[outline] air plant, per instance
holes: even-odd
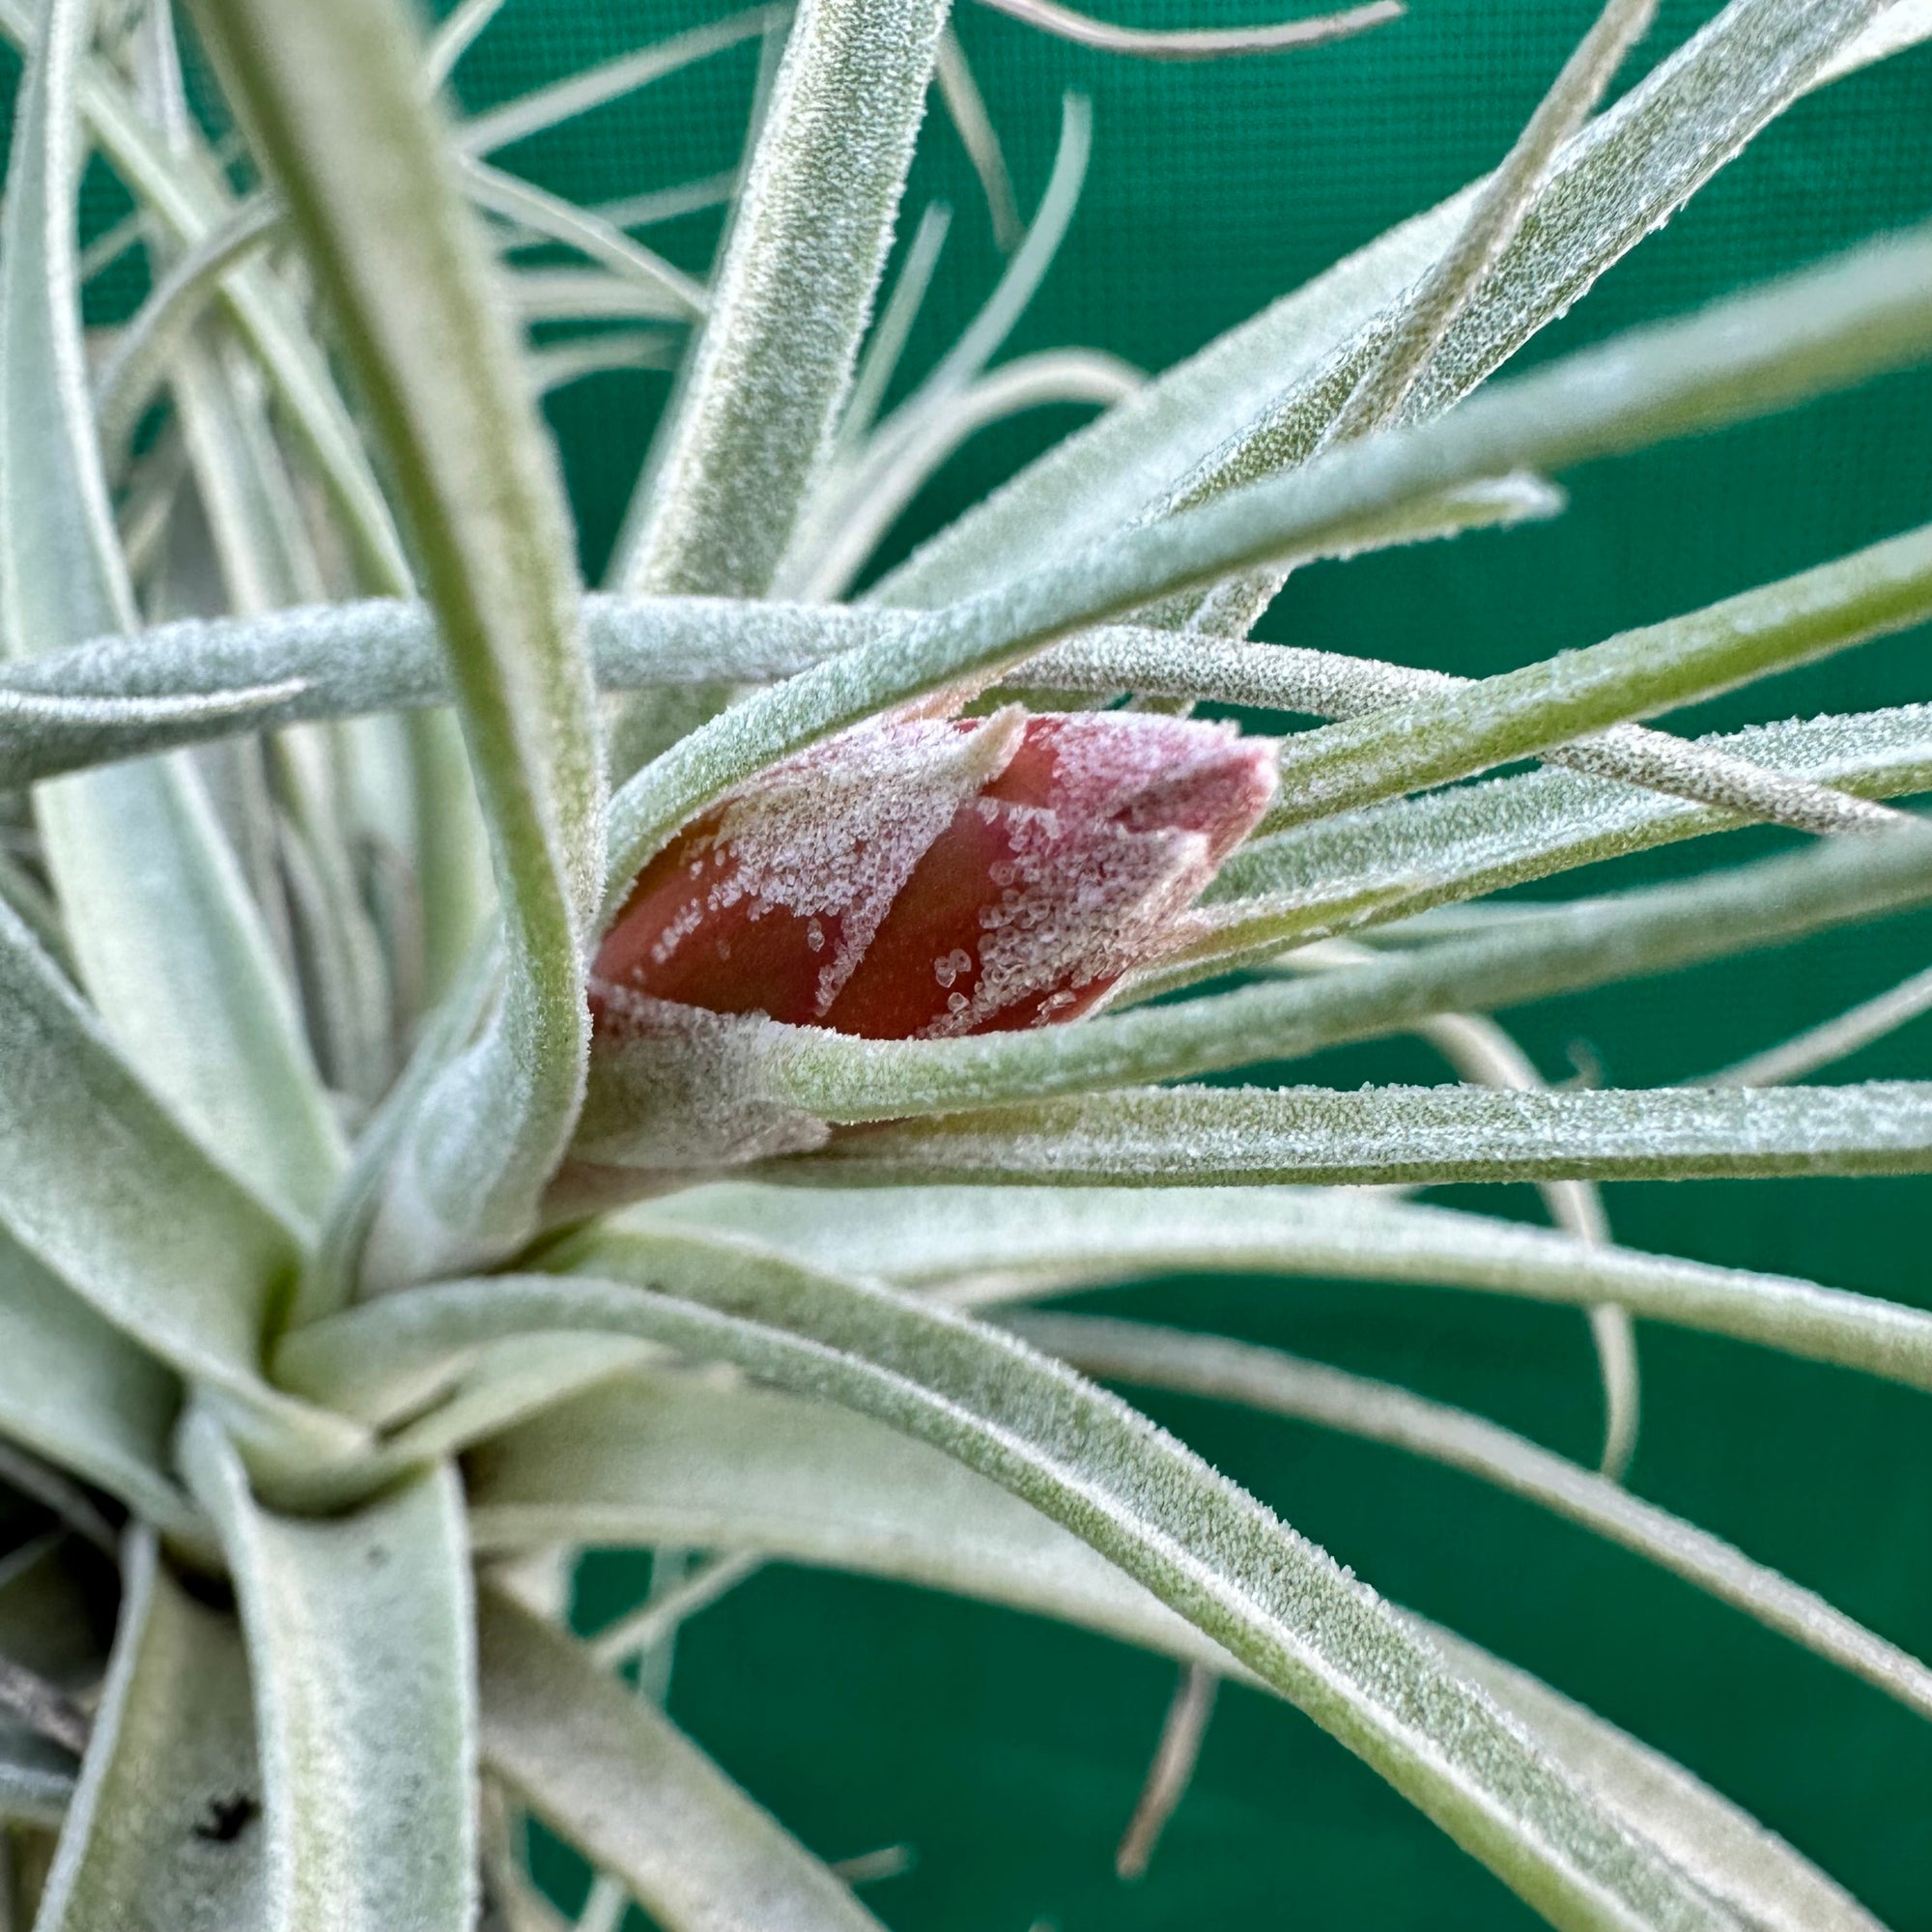
[[[1902,1174],[1932,1170],[1932,1086],[1788,1084],[1924,1008],[1924,980],[1702,1086],[1548,1092],[1491,1011],[1767,948],[1932,902],[1932,838],[1893,799],[1932,786],[1932,714],[1918,704],[1684,739],[1639,721],[1932,617],[1932,531],[1918,530],[1648,628],[1477,682],[1246,637],[1297,564],[1558,513],[1561,471],[1778,409],[1932,355],[1932,234],[1918,230],[1490,386],[1496,369],[1795,99],[1932,33],[1918,0],[1735,0],[1602,113],[1652,5],[1610,0],[1498,168],[1153,380],[1080,349],[993,361],[1067,225],[1085,158],[1086,110],[1069,103],[1052,184],[1026,230],[942,0],[810,0],[741,14],[464,121],[442,86],[498,0],[466,0],[425,43],[401,0],[191,0],[233,125],[190,110],[168,0],[0,0],[0,26],[25,52],[0,239],[0,719],[10,838],[0,868],[0,1473],[28,1540],[0,1568],[0,1799],[12,1861],[0,1919],[68,1932],[185,1926],[432,1932],[559,1924],[521,1857],[534,1818],[601,1873],[582,1923],[856,1929],[871,1912],[615,1671],[770,1557],[885,1575],[1064,1619],[1178,1660],[1183,1684],[1122,1866],[1144,1864],[1224,1676],[1293,1702],[1557,1927],[1846,1932],[1875,1924],[1834,1883],[1686,1771],[1524,1673],[1391,1604],[1092,1377],[1252,1404],[1439,1459],[1592,1528],[1932,1718],[1932,1671],[1807,1589],[1620,1485],[1638,1420],[1632,1318],[1681,1324],[1932,1391],[1932,1316],[1865,1295],[1617,1246],[1594,1183],[1622,1178]],[[1588,1310],[1607,1414],[1601,1471],[1413,1394],[1246,1345],[1025,1305],[1168,1267],[1435,1282]],[[751,37],[771,54],[743,167],[589,210],[493,161],[511,141]],[[885,412],[942,232],[923,220],[878,301],[923,104],[936,92],[969,141],[1009,267],[957,346]],[[612,365],[677,369],[604,593],[586,596],[536,391]],[[868,560],[921,483],[980,424],[1066,399],[1102,412],[859,594]],[[1768,821],[1812,837],[1668,885],[1520,905],[1495,894],[1615,856]],[[565,1615],[572,1553],[591,1543],[702,1551],[691,1577],[588,1645]],[[1199,1078],[1408,1032],[1441,1048],[1460,1084],[1342,1091]],[[1048,31],[1167,57],[1302,46],[1385,21],[1388,4],[1269,30],[1132,35],[1038,0],[995,0]],[[126,244],[146,250],[152,292],[112,332],[82,333],[82,279]],[[639,239],[668,213],[730,199],[718,263],[698,281]],[[1537,1182],[1554,1228],[1409,1198],[1446,1180]],[[81,255],[77,184],[98,153],[136,213]],[[1273,738],[1186,717],[1205,700],[1277,715]]]

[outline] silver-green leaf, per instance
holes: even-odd
[[[454,1259],[501,1252],[528,1235],[536,1193],[560,1151],[581,1097],[587,1032],[581,956],[602,865],[602,779],[592,688],[579,635],[573,557],[554,462],[535,420],[440,128],[418,89],[416,50],[394,0],[286,7],[256,0],[209,0],[200,14],[329,298],[393,472],[444,645],[494,848],[507,941],[503,1002],[481,1038],[431,1090],[399,1159],[396,1183],[373,1235],[376,1275],[400,1280]]]
[[[593,1236],[556,1257],[586,1271],[575,1280],[513,1277],[427,1289],[316,1324],[285,1345],[281,1365],[296,1386],[354,1392],[358,1404],[391,1402],[495,1334],[573,1326],[637,1335],[735,1362],[770,1381],[835,1400],[938,1446],[1072,1529],[1321,1722],[1561,1928],[1719,1927],[1725,1923],[1658,1853],[1635,1840],[1446,1670],[1361,1586],[1246,1495],[1123,1406],[995,1332],[874,1289],[810,1274],[753,1247],[655,1236]]]
[[[247,1660],[234,1617],[198,1602],[167,1569],[150,1532],[135,1532],[127,1551],[121,1622],[101,1707],[35,1925],[45,1932],[263,1932],[285,1878],[280,1844],[265,1833],[260,1818],[262,1792]]]
[[[234,1580],[254,1681],[263,1818],[272,1875],[262,1912],[262,1932],[305,1932],[324,1925],[344,1932],[470,1932],[476,1907],[475,1749],[473,1607],[460,1489],[452,1469],[422,1472],[344,1517],[307,1520],[273,1515],[253,1498],[242,1461],[212,1415],[191,1413],[182,1432],[182,1457],[193,1492],[213,1520]]]
[[[193,771],[182,761],[149,761],[43,787],[35,799],[42,838],[81,978],[110,1031],[141,1070],[222,1157],[289,1212],[313,1217],[342,1161],[339,1138],[258,915]],[[138,627],[94,438],[82,348],[73,229],[82,151],[75,95],[92,9],[85,0],[52,0],[23,83],[0,243],[0,384],[6,386],[0,443],[0,646],[14,657]]]

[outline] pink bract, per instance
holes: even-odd
[[[1192,903],[1272,801],[1276,783],[1273,745],[1223,725],[1137,713],[1029,714],[1011,706],[984,720],[902,719],[869,722],[781,762],[727,796],[648,864],[596,957],[592,988],[601,1027],[617,1028],[639,997],[876,1037],[937,1037],[1049,1024],[1087,1012],[1125,973],[1169,950],[1188,932]]]

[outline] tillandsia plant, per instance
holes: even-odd
[[[1932,232],[1917,230],[1489,386],[1511,355],[1799,98],[1932,35],[1920,0],[1733,0],[1605,109],[1652,5],[1609,0],[1497,167],[1151,382],[1097,351],[995,357],[1066,230],[1087,151],[1087,111],[1069,102],[1051,183],[1026,225],[943,0],[818,0],[755,8],[464,119],[443,85],[498,3],[467,0],[434,30],[389,0],[0,0],[23,61],[0,236],[0,1465],[14,1548],[0,1567],[0,1921],[65,1931],[556,1926],[524,1855],[536,1820],[599,1874],[580,1923],[832,1932],[878,1923],[854,1889],[729,1780],[624,1670],[769,1558],[848,1569],[1028,1609],[1177,1660],[1182,1682],[1121,1866],[1137,1870],[1182,1787],[1220,1678],[1294,1704],[1549,1922],[1572,1932],[1867,1932],[1877,1922],[1828,1876],[1685,1770],[1520,1669],[1392,1604],[1093,1378],[1247,1404],[1446,1463],[1631,1549],[1930,1719],[1932,1669],[1804,1586],[1621,1485],[1639,1421],[1633,1320],[1677,1324],[1932,1393],[1932,1316],[1870,1295],[1617,1246],[1597,1182],[1932,1171],[1932,1085],[1791,1085],[1927,1006],[1924,979],[1701,1085],[1548,1091],[1491,1011],[1754,952],[1932,903],[1932,837],[1894,799],[1932,787],[1932,712],[1916,704],[1690,739],[1638,722],[1932,618],[1932,530],[1918,529],[1705,608],[1482,681],[1246,638],[1298,564],[1558,514],[1562,472],[1932,359]],[[1438,1284],[1565,1305],[1588,1316],[1606,1416],[1600,1470],[1421,1395],[1250,1345],[1026,1304],[1170,1268]],[[560,200],[490,158],[511,143],[747,39],[767,52],[742,167],[600,210]],[[587,595],[537,394],[597,368],[677,369],[603,594]],[[879,298],[928,95],[967,137],[1009,266],[961,339],[915,384],[896,380],[944,224],[918,223]],[[867,565],[926,477],[980,425],[1067,400],[1101,412],[883,576]],[[1037,28],[1136,55],[1274,54],[1382,25],[1399,8],[1169,36],[1107,27],[1043,0],[996,0]],[[1804,836],[1660,886],[1523,903],[1496,894],[1624,854],[1768,822]],[[1438,1047],[1459,1083],[1350,1090],[1203,1079],[1403,1034]],[[587,1643],[574,1634],[567,1578],[589,1545],[660,1551],[653,1597]],[[716,265],[699,280],[647,244],[652,222],[707,200],[731,209]],[[150,292],[114,328],[82,330],[83,284],[128,246],[145,251]],[[1536,1182],[1555,1227],[1410,1198],[1444,1181]],[[95,156],[132,197],[128,220],[80,250],[78,185]]]

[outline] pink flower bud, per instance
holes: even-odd
[[[617,1029],[641,1001],[662,1001],[876,1037],[936,1037],[1051,1024],[1088,1011],[1122,975],[1188,936],[1191,904],[1273,799],[1274,748],[1227,726],[1129,712],[1029,715],[1011,706],[985,720],[874,720],[781,762],[728,795],[648,864],[597,955],[591,985],[601,1026]]]

